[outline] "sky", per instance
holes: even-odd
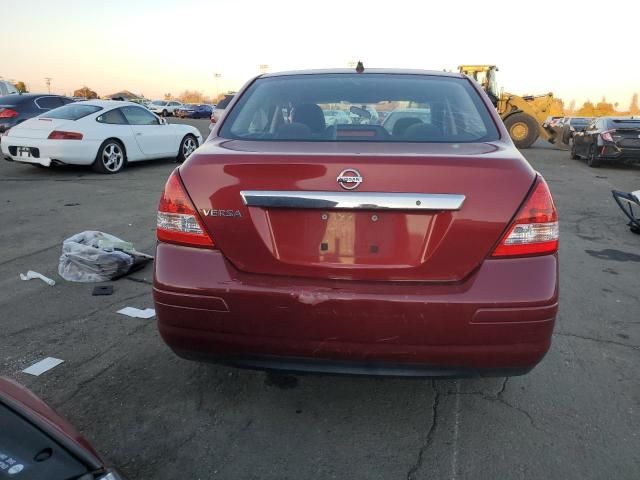
[[[69,94],[85,85],[103,95],[126,89],[153,99],[194,89],[210,95],[240,88],[247,80],[260,73],[260,65],[267,65],[270,72],[294,69],[348,67],[350,63],[361,59],[366,67],[441,69],[455,70],[460,63],[499,65],[498,82],[505,91],[516,94],[541,94],[551,91],[566,102],[599,101],[603,96],[627,109],[633,92],[640,92],[640,64],[636,53],[640,44],[640,1],[482,1],[336,0],[308,1],[270,0],[113,0],[106,2],[75,0],[1,0],[2,24],[0,31],[0,77],[25,82],[31,91],[46,91],[45,77],[51,77],[52,92]]]

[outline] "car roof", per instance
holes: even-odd
[[[640,120],[640,116],[625,116],[619,115],[617,116],[613,115],[609,115],[607,116],[595,117],[591,117],[592,120]]]
[[[438,76],[460,78],[467,78],[466,75],[456,72],[414,69],[400,69],[366,68],[361,75],[374,74],[387,74],[410,75],[423,75]],[[339,74],[351,74],[358,73],[353,69],[341,68],[343,69],[318,69],[300,70],[286,71],[262,74],[258,78],[267,78],[283,76],[300,75],[316,75]]]

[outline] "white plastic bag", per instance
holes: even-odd
[[[97,231],[86,231],[75,235],[63,241],[62,254],[59,261],[58,274],[66,280],[76,282],[101,282],[123,276],[132,271],[132,267],[140,267],[154,258],[133,250],[132,245],[112,235]],[[118,246],[128,249],[126,251],[120,250]]]

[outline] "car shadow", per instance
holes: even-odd
[[[159,159],[128,163],[123,170],[115,174],[103,174],[93,171],[90,165],[53,165],[50,167],[38,166],[34,166],[17,162],[7,162],[14,165],[16,169],[11,173],[33,177],[46,177],[50,178],[69,177],[84,177],[96,179],[115,179],[124,177],[129,173],[143,172],[146,170],[153,170],[170,166],[175,169],[179,164],[175,158],[166,158],[164,159]]]

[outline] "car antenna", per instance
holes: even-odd
[[[359,73],[363,73],[364,71],[364,66],[362,62],[363,61],[358,61],[356,68],[356,72]]]

